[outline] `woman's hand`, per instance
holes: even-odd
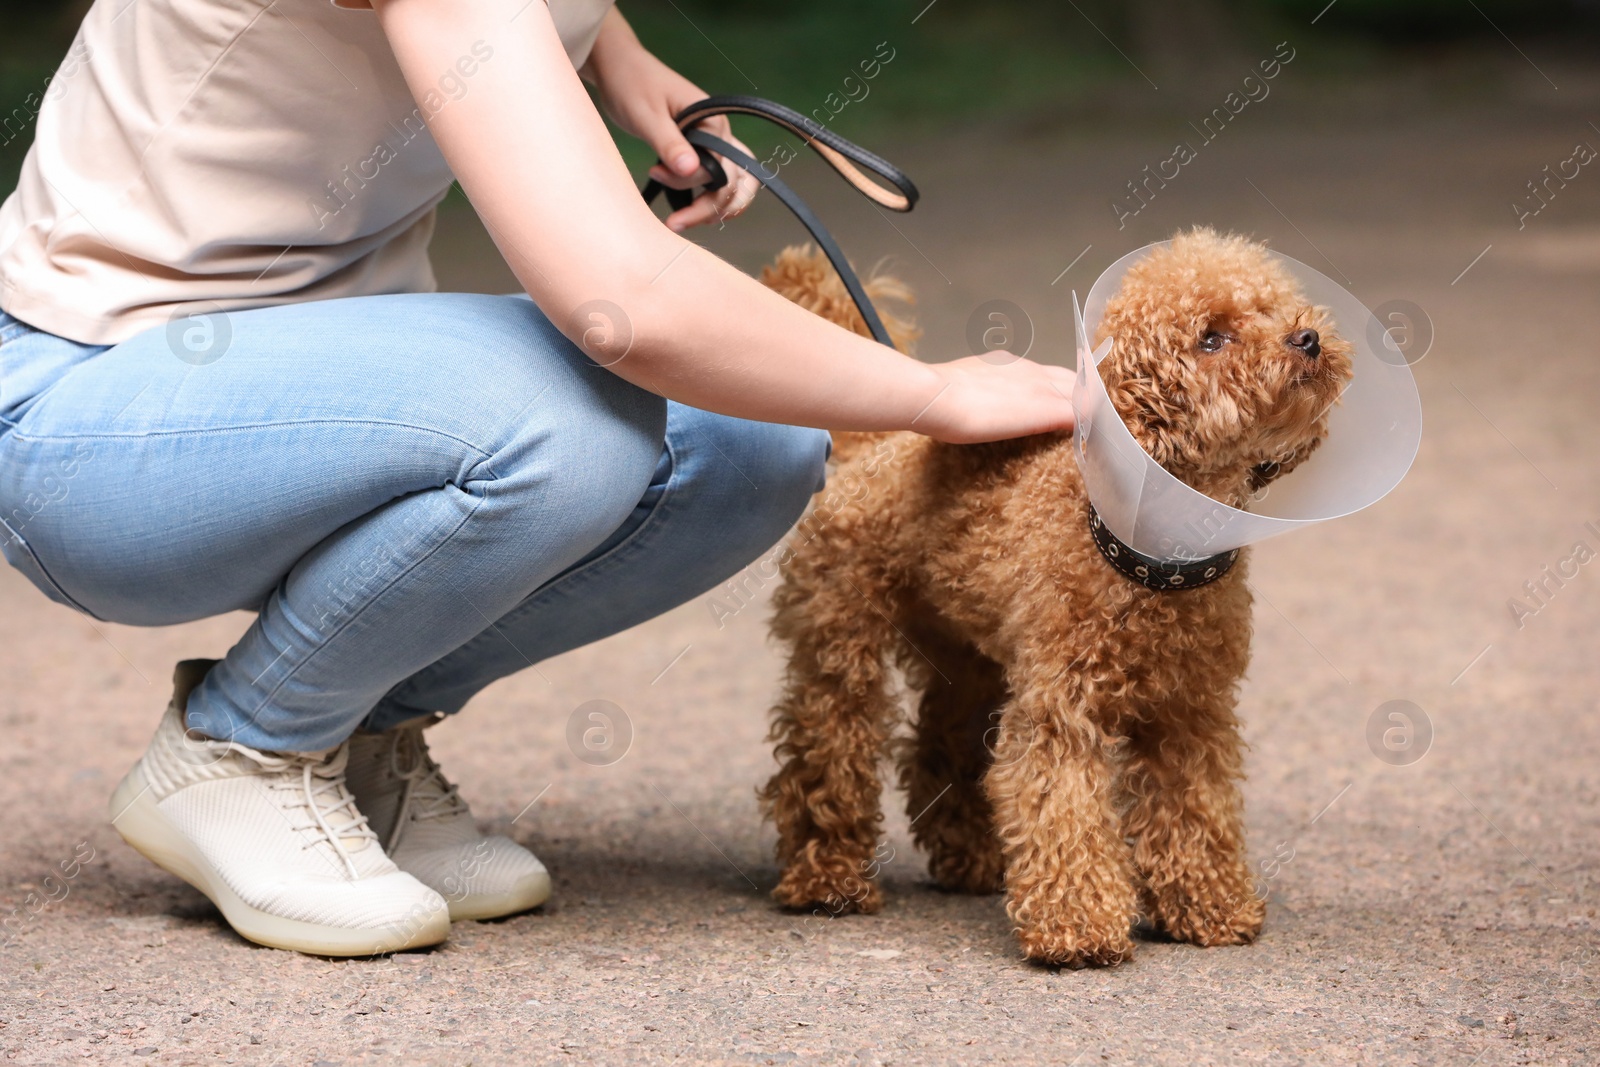
[[[982,442],[1053,431],[1071,430],[1075,422],[1071,401],[1075,379],[1074,371],[1021,359],[999,365],[983,357],[974,356],[932,366],[943,384],[928,406],[911,421],[908,428],[945,442],[961,444]]]
[[[671,188],[686,189],[705,184],[710,179],[693,148],[673,121],[677,112],[708,95],[645,49],[619,11],[610,9],[582,74],[597,86],[604,109],[619,127],[649,144],[662,162],[650,168],[650,177]],[[666,226],[680,233],[694,226],[739,216],[759,192],[759,182],[746,172],[728,163],[725,168],[729,184],[697,198],[692,204],[666,217]],[[699,127],[749,153],[748,147],[732,136],[727,117],[717,116],[698,123]]]

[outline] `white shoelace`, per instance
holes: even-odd
[[[266,783],[269,789],[288,791],[297,795],[289,805],[309,815],[306,821],[289,824],[290,832],[315,831],[316,837],[302,843],[302,850],[326,843],[334,849],[350,879],[356,881],[360,876],[349,854],[377,841],[377,836],[357,807],[354,795],[347,789],[345,775],[350,746],[344,744],[320,754],[269,753],[232,741],[212,741],[214,745],[249,759],[270,777]]]
[[[459,815],[468,811],[468,805],[461,799],[457,788],[445,778],[439,765],[432,759],[422,735],[422,726],[393,729],[394,741],[390,751],[390,771],[404,782],[393,828],[385,845],[386,851],[392,851],[398,843],[403,829],[409,821],[423,821]]]

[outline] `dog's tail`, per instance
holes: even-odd
[[[863,336],[870,337],[871,333],[839,276],[824,254],[809,243],[785,248],[772,263],[763,269],[761,282],[803,308]],[[876,307],[897,349],[909,355],[914,353],[915,343],[922,333],[909,314],[894,314],[884,310],[885,301],[907,306],[914,305],[916,297],[902,280],[875,269],[863,282],[864,288]],[[870,432],[834,431],[832,460],[841,465],[888,435],[888,431]]]

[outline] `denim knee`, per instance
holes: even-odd
[[[610,403],[600,408],[585,405],[576,423],[554,433],[530,427],[515,434],[508,443],[482,462],[463,488],[486,497],[482,516],[494,520],[513,543],[523,531],[533,540],[547,545],[552,528],[560,528],[561,536],[579,556],[600,543],[627,520],[651,484],[665,444],[665,401],[616,379],[622,387]]]
[[[824,488],[826,480],[826,463],[831,450],[831,438],[827,431],[798,426],[772,426],[763,450],[762,474],[770,488],[770,499],[775,521],[783,523],[780,534],[795,522],[805,510],[813,496]]]
[[[813,495],[823,488],[830,440],[826,431],[803,427],[720,418],[704,428],[715,447],[704,455],[715,473],[702,471],[700,477],[721,482],[727,525],[745,552],[753,555],[777,542],[803,514]]]
[[[650,486],[666,443],[667,401],[592,363],[525,301],[495,299],[482,325],[485,346],[504,342],[503,357],[479,352],[487,373],[496,373],[506,396],[475,434],[483,457],[467,471],[460,488],[484,498],[478,516],[514,554],[559,540],[582,556],[625,522]],[[559,355],[531,366],[525,352],[529,331]]]

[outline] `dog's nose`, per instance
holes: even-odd
[[[1320,355],[1319,333],[1312,329],[1299,329],[1288,335],[1285,340],[1288,345],[1300,350],[1307,356],[1314,359]]]

